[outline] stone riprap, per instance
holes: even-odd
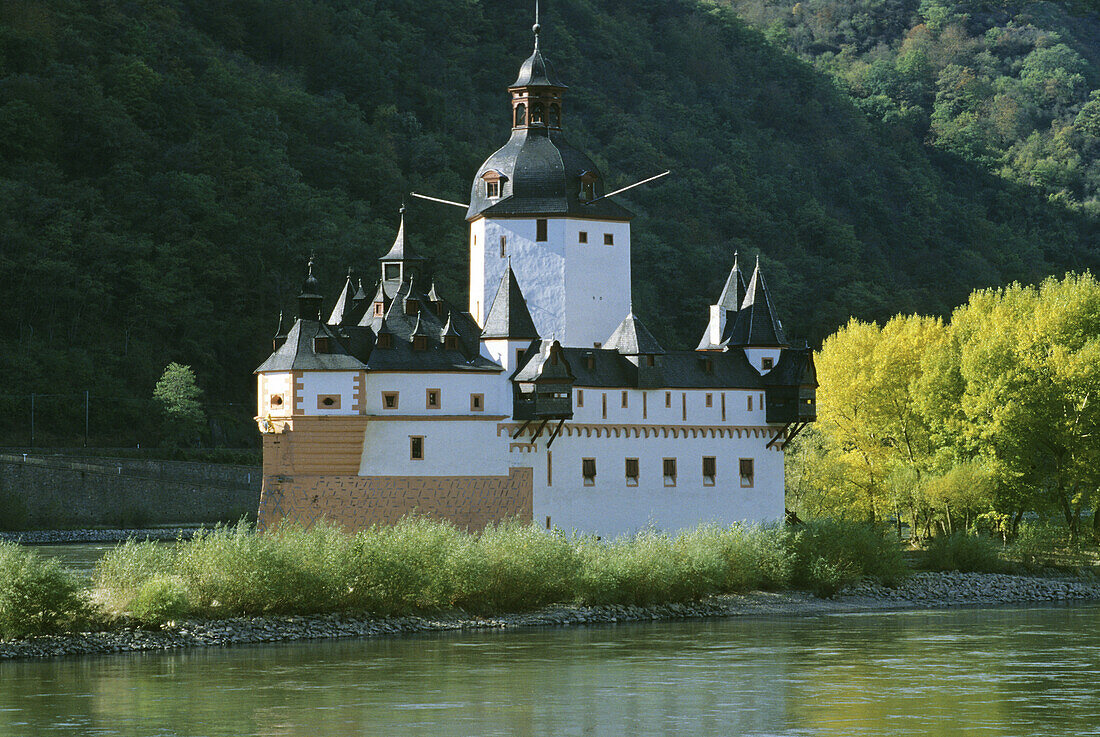
[[[0,541],[20,543],[26,545],[83,543],[104,543],[121,542],[131,539],[140,541],[147,540],[164,541],[189,540],[202,526],[188,526],[186,527],[166,527],[143,529],[89,529],[0,532]]]
[[[110,631],[39,637],[0,642],[0,659],[27,658],[148,651],[316,639],[390,636],[425,632],[599,624],[737,616],[795,616],[835,613],[1031,603],[1100,601],[1100,582],[1093,578],[947,573],[916,573],[894,588],[867,581],[848,588],[832,599],[819,599],[806,592],[761,592],[713,597],[701,602],[647,606],[551,606],[533,613],[480,617],[454,611],[436,616],[377,618],[341,614],[262,617],[181,621],[151,630],[130,627]]]

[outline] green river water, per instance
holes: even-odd
[[[329,641],[149,654],[86,657],[43,661],[0,662],[0,735],[268,736],[453,735],[993,735],[1027,737],[1100,734],[1100,606],[1068,608],[977,609],[785,618],[754,618],[414,636],[382,640]]]

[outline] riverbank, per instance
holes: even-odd
[[[186,526],[164,526],[140,529],[98,528],[63,530],[36,530],[12,532],[0,532],[0,541],[17,543],[24,545],[46,545],[96,543],[120,543],[129,540],[173,541],[178,540],[189,540],[204,527],[200,525],[188,525]]]
[[[801,591],[767,592],[714,596],[698,602],[639,606],[586,606],[554,605],[526,614],[479,617],[460,612],[443,613],[437,616],[363,617],[346,614],[246,617],[217,620],[188,620],[171,623],[157,629],[123,628],[111,631],[35,637],[0,643],[0,660],[167,650],[196,647],[221,647],[274,642],[361,637],[382,637],[431,632],[585,625],[742,616],[788,617],[861,612],[962,607],[983,607],[1035,603],[1073,603],[1100,602],[1100,580],[1093,578],[926,572],[913,575],[891,588],[868,580],[842,590],[835,598],[823,599]]]

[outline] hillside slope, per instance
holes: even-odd
[[[0,7],[0,276],[5,286],[0,323],[0,367],[6,380],[0,435],[24,443],[27,392],[79,393],[102,396],[92,441],[151,442],[157,422],[147,405],[154,381],[170,360],[193,365],[210,401],[240,420],[251,415],[252,369],[264,359],[280,308],[289,312],[309,254],[316,251],[322,283],[335,294],[349,264],[373,279],[376,259],[391,243],[399,204],[411,189],[463,201],[476,166],[508,137],[507,87],[531,45],[529,11],[502,0],[400,2],[396,0],[56,0],[11,0]],[[955,154],[929,149],[911,129],[871,119],[827,76],[772,46],[725,7],[686,0],[563,0],[550,7],[543,21],[544,49],[568,86],[566,134],[594,157],[614,187],[669,168],[675,175],[622,197],[634,212],[635,309],[667,347],[694,346],[735,251],[761,256],[789,333],[817,341],[851,315],[880,319],[898,311],[946,312],[973,288],[1097,265],[1097,223],[1088,213],[1051,203],[1042,192],[1005,180]],[[409,234],[432,259],[441,289],[463,304],[467,262],[461,212],[410,201]],[[63,398],[38,408],[44,438],[84,424],[81,405]]]

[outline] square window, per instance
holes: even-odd
[[[711,486],[715,485],[716,475],[716,457],[703,457],[702,462],[703,483],[707,486]]]
[[[637,458],[625,458],[625,474],[627,486],[637,486],[639,477],[639,462]]]
[[[667,487],[674,487],[676,484],[676,458],[665,458],[663,461],[663,471],[664,485]]]
[[[588,234],[584,231],[580,231],[578,234],[578,242],[581,244],[588,244]]]
[[[486,184],[487,197],[492,198],[497,198],[500,194],[500,181],[487,181]]]
[[[441,389],[426,389],[426,409],[439,409],[441,406]]]
[[[470,407],[471,411],[483,411],[484,407],[484,394],[470,394]]]
[[[548,240],[548,220],[540,218],[536,220],[536,242],[544,242]]]
[[[596,462],[594,458],[584,458],[582,461],[582,474],[584,481],[584,485],[591,486],[595,484],[596,470]]]
[[[609,246],[614,245],[614,241],[613,234],[609,233],[604,233],[604,244]]]
[[[424,460],[424,436],[410,436],[410,460]]]
[[[389,264],[385,264],[384,269],[384,278],[387,280],[396,280],[401,278],[401,268],[400,264],[391,263]]]
[[[754,459],[741,458],[739,461],[739,466],[740,484],[742,488],[751,488],[754,484]]]
[[[771,370],[774,364],[772,357],[763,357],[761,364],[763,370]]]
[[[398,407],[399,392],[382,392],[383,408],[386,409],[397,409]]]
[[[341,399],[340,395],[318,395],[317,400],[317,405],[318,409],[331,410],[336,410],[340,409],[341,403]]]
[[[627,391],[621,391],[621,404],[622,408],[628,408],[628,396],[629,396]]]

